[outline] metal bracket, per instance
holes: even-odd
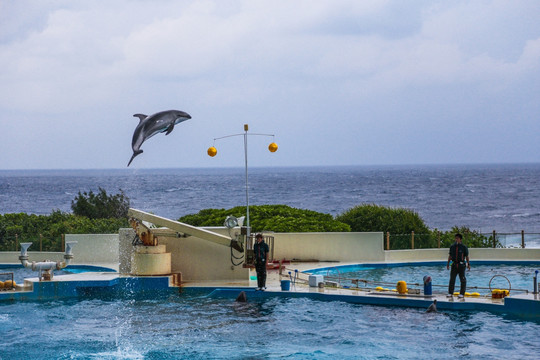
[[[158,242],[157,238],[152,232],[149,228],[140,221],[134,218],[130,218],[130,224],[135,231],[137,236],[144,246],[157,246]]]

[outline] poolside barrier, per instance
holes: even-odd
[[[309,286],[312,287],[318,287],[320,283],[324,282],[323,276],[321,275],[309,275],[308,280]]]
[[[426,275],[423,279],[424,283],[424,295],[432,295],[432,279],[430,276]]]

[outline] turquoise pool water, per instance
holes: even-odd
[[[119,298],[94,297],[82,300],[39,302],[0,303],[0,332],[3,344],[0,359],[7,359],[419,359],[445,359],[459,357],[467,359],[489,359],[499,355],[505,358],[536,359],[540,348],[540,323],[515,319],[483,312],[443,312],[426,314],[423,309],[415,309],[358,305],[339,302],[324,302],[301,298],[267,298],[238,303],[230,299],[209,298],[204,291],[184,290],[184,293],[153,294],[146,297],[135,296],[127,292]]]
[[[356,265],[321,269],[310,272],[314,274],[328,275],[334,279],[338,279],[343,286],[357,286],[352,284],[351,279],[361,279],[368,280],[367,287],[375,287],[381,285],[387,288],[395,288],[398,281],[402,280],[410,284],[421,284],[417,287],[423,288],[423,279],[426,274],[432,277],[433,292],[446,293],[450,274],[445,263],[429,263],[422,265],[414,265],[404,264],[397,266],[365,265]],[[483,294],[488,294],[490,282],[492,288],[509,289],[509,282],[512,289],[520,289],[533,290],[533,278],[535,270],[540,269],[540,263],[532,263],[513,264],[495,263],[481,264],[472,262],[471,270],[466,272],[468,291]],[[456,278],[456,291],[459,291],[459,278]],[[364,287],[366,283],[360,282],[359,286]]]
[[[496,356],[520,359],[537,359],[540,346],[540,321],[533,321],[480,311],[445,311],[427,314],[424,309],[388,307],[353,304],[337,301],[326,302],[305,298],[272,297],[248,298],[248,303],[236,303],[233,299],[208,296],[212,289],[174,289],[140,292],[129,281],[126,285],[106,291],[85,293],[77,299],[46,301],[0,301],[0,334],[4,345],[0,353],[0,360],[13,359],[419,359],[445,359],[457,357],[468,359],[490,359]],[[403,275],[403,267],[365,268],[359,272],[364,275],[375,270],[386,270],[382,273],[374,272],[374,276],[386,280]],[[423,276],[426,270],[434,270],[442,266],[432,265],[408,269],[413,277]],[[494,269],[476,267],[476,271],[487,274]],[[525,266],[522,273],[530,274],[530,266]],[[520,266],[507,271],[519,272]]]

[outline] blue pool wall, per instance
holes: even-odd
[[[102,297],[123,298],[127,296],[157,296],[160,294],[166,294],[178,292],[178,288],[170,287],[169,276],[153,277],[122,277],[114,276],[107,276],[99,277],[89,280],[47,281],[39,282],[33,282],[33,288],[27,291],[5,292],[0,292],[0,300],[30,301],[64,300],[74,298]]]

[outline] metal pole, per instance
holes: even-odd
[[[440,242],[440,231],[437,231],[438,248],[440,248],[441,243]]]
[[[245,161],[245,175],[246,197],[246,217],[247,227],[246,232],[248,239],[250,235],[250,226],[249,205],[249,196],[248,175],[248,155],[247,140],[248,124],[244,124],[244,139]]]
[[[411,247],[414,251],[414,231],[411,231]]]
[[[387,250],[390,250],[390,234],[387,230],[386,236],[386,240]]]
[[[525,248],[525,235],[524,230],[521,230],[521,247],[524,248]]]
[[[494,249],[496,246],[496,232],[494,229],[492,233],[493,238],[493,242],[492,245]]]

